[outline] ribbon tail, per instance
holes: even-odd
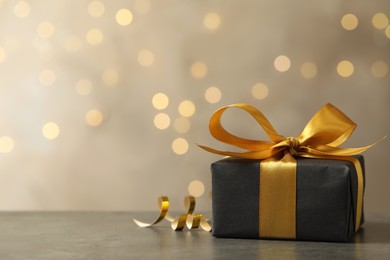
[[[300,152],[302,152],[303,153],[298,153],[299,156],[311,158],[317,158],[327,156],[350,156],[359,154],[367,150],[376,145],[383,140],[388,137],[386,136],[380,140],[376,142],[373,144],[362,147],[356,148],[343,148],[335,147],[327,145],[321,145],[310,147],[305,146],[300,148]]]

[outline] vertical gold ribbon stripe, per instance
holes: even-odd
[[[358,189],[357,194],[357,201],[355,218],[355,233],[359,230],[361,222],[361,218],[363,210],[363,203],[364,183],[364,178],[361,165],[359,160],[353,157],[342,158],[345,160],[349,161],[353,163],[356,170],[357,176]]]
[[[296,161],[290,154],[286,154],[281,161],[272,159],[265,160],[260,163],[260,185],[259,230],[259,237],[264,238],[277,238],[296,239]]]

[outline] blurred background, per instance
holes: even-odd
[[[359,125],[344,147],[358,147],[370,144],[390,134],[390,2],[386,0],[355,0],[303,1],[275,0],[253,1],[216,0],[208,1],[186,0],[82,0],[76,1],[56,0],[0,0],[0,210],[156,210],[156,197],[163,194],[170,197],[173,209],[181,210],[183,197],[189,193],[197,197],[199,210],[211,210],[210,164],[222,157],[204,151],[197,147],[198,143],[225,150],[235,149],[214,141],[208,131],[208,119],[218,107],[234,103],[248,103],[260,109],[280,133],[287,136],[296,136],[315,112],[327,102],[333,103]],[[366,212],[390,212],[390,142],[388,138],[365,153],[366,163],[366,179],[365,208]],[[223,118],[223,124],[231,132],[249,138],[266,138],[259,126],[245,113],[232,109]]]

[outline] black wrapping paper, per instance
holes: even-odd
[[[357,177],[356,170],[352,162],[339,160],[296,158],[297,162],[296,221],[296,240],[315,241],[330,241],[345,242],[350,240],[354,233],[357,199]],[[260,161],[255,160],[227,158],[213,163],[211,167],[212,175],[212,187],[213,235],[217,237],[244,238],[259,238],[259,201]],[[363,156],[355,156],[360,161],[364,176],[364,161]],[[361,224],[365,221],[362,214]]]

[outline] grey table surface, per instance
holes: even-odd
[[[390,259],[390,214],[381,214],[367,215],[364,227],[354,238],[355,239],[349,243],[310,242],[246,239],[228,239],[214,238],[210,233],[200,230],[172,231],[167,221],[151,228],[140,228],[133,223],[132,218],[135,217],[141,220],[152,220],[156,213],[108,212],[0,212],[0,259],[196,259],[256,259],[260,258],[269,259]]]

